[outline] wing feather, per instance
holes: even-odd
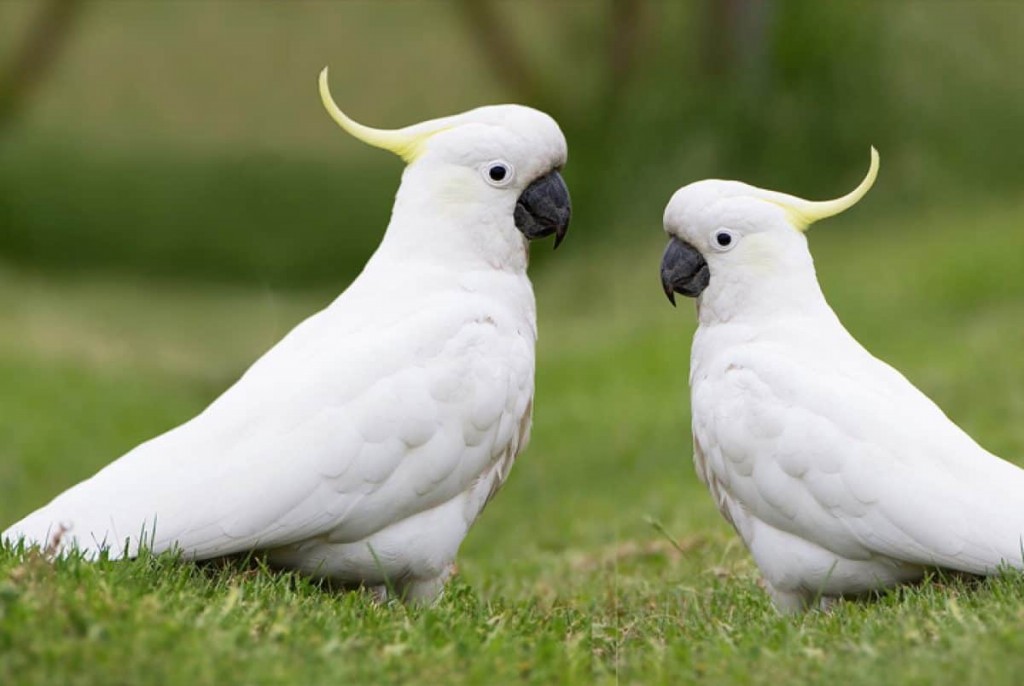
[[[991,572],[1002,560],[1021,566],[1021,537],[1024,532],[1024,471],[982,449],[896,371],[875,360],[880,367],[865,372],[795,359],[774,346],[754,343],[737,347],[710,377],[694,387],[694,430],[707,480],[729,496],[716,496],[724,510],[734,501],[765,523],[852,560],[883,556],[914,564],[945,567],[977,573]]]
[[[494,302],[461,294],[447,306],[414,310],[385,327],[338,325],[320,313],[299,326],[198,417],[136,448],[9,529],[4,538],[24,537],[45,544],[47,533],[62,525],[71,527],[63,543],[92,551],[109,544],[116,555],[126,540],[131,555],[144,539],[158,551],[177,546],[191,557],[204,558],[285,545],[318,536],[334,542],[358,541],[383,527],[446,501],[469,488],[520,442],[521,423],[528,410],[533,387],[533,339],[494,313]]]

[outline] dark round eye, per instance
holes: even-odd
[[[488,173],[490,179],[497,182],[503,181],[508,174],[508,170],[506,166],[502,164],[494,164],[489,168]]]
[[[493,186],[500,187],[508,185],[512,181],[514,173],[512,165],[506,161],[502,160],[493,160],[481,166],[480,170],[486,182]]]
[[[720,252],[725,252],[733,249],[739,242],[741,235],[731,229],[722,227],[714,230],[709,237],[712,248]]]

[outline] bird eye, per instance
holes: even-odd
[[[513,167],[507,162],[498,160],[487,163],[483,168],[483,174],[485,179],[490,185],[499,187],[504,186],[511,182],[513,175]]]
[[[716,229],[712,235],[712,246],[717,250],[723,252],[731,249],[738,241],[739,236],[734,231],[727,229]]]

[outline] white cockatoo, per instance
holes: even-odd
[[[302,322],[196,418],[141,445],[6,530],[2,538],[62,550],[74,547],[92,555],[105,548],[114,557],[135,555],[143,545],[157,552],[177,548],[189,559],[206,559],[249,551],[264,551],[271,564],[348,584],[391,588],[408,600],[428,601],[438,596],[469,527],[502,484],[529,435],[534,390],[536,309],[527,269],[529,240],[554,234],[557,246],[570,222],[570,197],[559,171],[567,160],[567,144],[557,123],[543,112],[517,105],[490,106],[396,130],[378,130],[358,124],[341,112],[330,96],[326,69],[320,74],[320,94],[329,113],[344,130],[364,142],[397,153],[407,162],[384,239],[356,280],[327,308]]]
[[[985,575],[1004,564],[1021,567],[1024,526],[1024,470],[984,450],[896,370],[871,355],[847,332],[822,295],[804,233],[811,223],[850,208],[871,188],[878,170],[878,153],[872,149],[870,171],[856,190],[834,201],[814,202],[732,181],[703,180],[677,190],[664,212],[664,227],[670,238],[660,269],[664,290],[674,304],[674,292],[696,298],[699,324],[692,344],[690,378],[695,467],[725,518],[735,527],[761,571],[775,606],[786,613],[808,608],[818,597],[826,604],[838,597],[862,594],[919,578],[931,567]]]

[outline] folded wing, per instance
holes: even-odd
[[[714,381],[695,387],[694,429],[706,477],[731,497],[722,499],[725,510],[735,501],[763,522],[851,560],[883,556],[913,564],[951,568],[974,573],[990,573],[1002,562],[1022,566],[1021,542],[1024,531],[1024,471],[982,449],[896,371],[873,358],[858,365],[836,365],[832,359],[819,365],[804,357],[798,360],[781,348],[753,342],[731,354]]]
[[[105,546],[113,555],[134,554],[143,542],[159,552],[176,546],[192,558],[208,558],[259,548],[271,548],[323,535],[333,542],[358,541],[385,526],[444,502],[465,490],[501,456],[519,451],[524,416],[528,414],[533,384],[532,343],[496,322],[493,316],[480,316],[464,297],[451,307],[409,316],[386,327],[337,329],[325,312],[308,319],[259,361],[232,387],[196,418],[138,447],[7,530],[3,536],[46,545],[54,533],[62,530],[61,547],[76,546],[92,553]]]

